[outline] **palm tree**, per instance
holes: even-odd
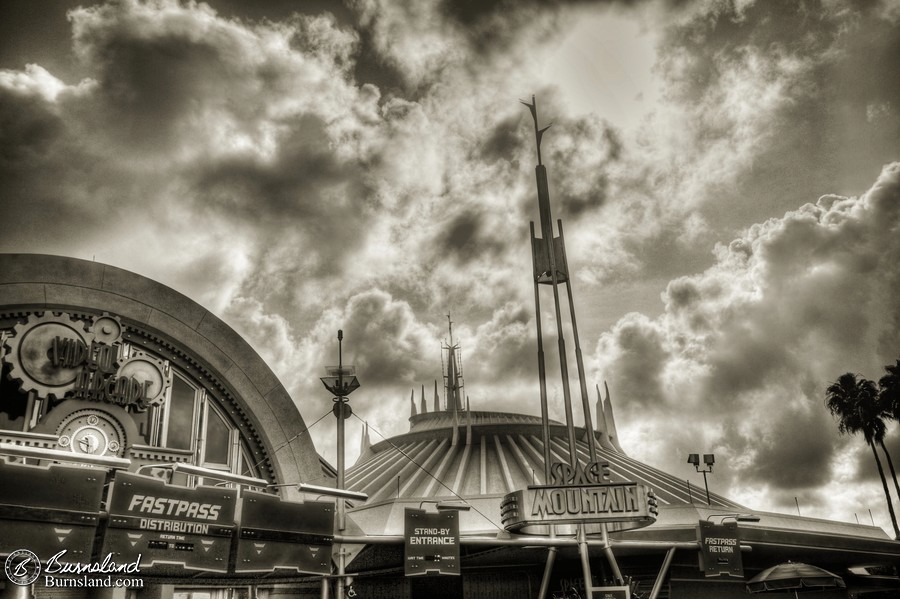
[[[826,389],[826,406],[833,415],[839,417],[838,428],[841,434],[855,434],[861,432],[866,442],[872,449],[883,487],[896,538],[900,538],[900,530],[893,507],[887,482],[881,462],[876,449],[876,443],[883,445],[886,427],[883,417],[884,413],[878,399],[877,387],[874,382],[851,373],[847,373],[842,375]]]
[[[900,420],[900,360],[897,360],[895,365],[885,367],[886,374],[878,381],[879,392],[878,395],[878,402],[884,417],[896,420]],[[887,458],[897,493],[900,499],[900,488],[890,455],[882,440],[880,444]]]
[[[879,389],[879,396],[885,409],[887,409],[892,418],[896,420],[900,420],[900,359],[898,359],[895,365],[885,367],[886,374],[878,381]]]

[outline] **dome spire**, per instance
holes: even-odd
[[[446,403],[445,410],[455,412],[462,410],[462,390],[464,385],[461,365],[460,348],[459,344],[454,342],[452,328],[453,323],[449,314],[447,314],[449,329],[449,342],[443,345],[442,349],[447,351],[447,367],[445,375],[444,373]]]
[[[608,431],[609,440],[618,452],[625,454],[619,443],[613,412],[613,408],[607,383],[604,381],[605,392],[604,409],[604,413]]]
[[[608,429],[604,411],[603,395],[599,387],[599,384],[596,384],[597,399],[595,404],[596,418],[596,425],[600,444],[607,449],[615,450],[615,448],[610,441]]]

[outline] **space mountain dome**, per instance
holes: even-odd
[[[453,341],[452,328],[449,343],[444,344],[443,390],[414,389],[410,397],[409,432],[373,443],[368,426],[363,432],[359,459],[346,472],[346,488],[368,494],[368,500],[348,509],[349,530],[371,544],[351,550],[348,571],[361,581],[398,592],[387,581],[401,573],[399,548],[383,544],[403,533],[405,512],[409,509],[450,509],[465,506],[459,517],[463,569],[470,569],[464,584],[471,596],[490,596],[495,585],[530,597],[542,581],[546,548],[508,546],[516,540],[504,529],[501,504],[506,495],[530,486],[546,485],[541,417],[506,412],[473,410],[465,394],[459,345]],[[620,530],[608,524],[621,572],[636,588],[651,589],[667,550],[679,553],[661,575],[669,582],[654,597],[744,597],[744,581],[777,563],[791,560],[812,563],[841,573],[851,589],[865,589],[873,599],[900,593],[900,582],[895,573],[900,561],[900,545],[877,527],[755,510],[716,493],[706,491],[687,480],[628,456],[619,443],[610,391],[596,385],[595,428],[575,427],[578,462],[590,463],[589,435],[593,435],[597,460],[608,464],[609,485],[635,483],[651,488],[660,506],[654,523],[640,529]],[[720,523],[738,518],[745,577],[707,579],[697,568],[698,523]],[[566,424],[549,420],[549,451],[551,462],[566,463],[569,459]],[[599,580],[611,578],[598,529],[587,529],[589,554]],[[560,548],[561,560],[554,566],[552,585],[579,577],[577,555]],[[575,529],[557,525],[556,534],[575,537]]]
[[[426,399],[424,385],[421,389],[418,405],[413,391],[410,398],[410,428],[408,433],[372,444],[369,430],[363,432],[360,457],[348,471],[346,481],[348,489],[368,493],[369,503],[396,498],[457,500],[501,496],[530,485],[545,484],[541,417],[504,412],[472,410],[464,393],[460,348],[453,340],[451,326],[449,343],[444,345],[446,360],[442,398],[435,381],[432,402]],[[653,489],[661,505],[690,505],[695,502],[705,503],[705,493],[684,480],[629,457],[619,444],[609,389],[605,387],[605,399],[597,386],[595,431],[576,428],[578,457],[585,463],[590,461],[587,435],[595,435],[597,458],[609,464],[610,482],[639,482]],[[562,423],[550,420],[550,454],[552,462],[568,462],[567,427]],[[737,503],[711,492],[709,507],[732,511],[746,509]]]

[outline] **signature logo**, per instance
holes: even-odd
[[[36,554],[26,549],[20,549],[11,553],[7,558],[5,564],[5,573],[8,579],[14,584],[21,586],[26,586],[30,585],[39,577],[41,570],[41,566],[40,561]]]

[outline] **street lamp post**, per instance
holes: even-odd
[[[344,366],[342,362],[342,348],[343,330],[337,332],[339,361],[338,367],[326,367],[327,376],[320,379],[325,387],[333,394],[334,405],[333,409],[337,422],[337,474],[336,487],[338,491],[343,491],[345,483],[344,443],[344,421],[353,413],[346,397],[360,386],[353,366]],[[344,592],[345,554],[342,546],[338,555],[338,573],[336,589],[336,599],[344,599]],[[340,498],[336,501],[337,528],[341,533],[346,529],[345,508],[344,500]]]
[[[700,458],[699,454],[689,454],[687,462],[695,466],[696,471],[703,474],[707,503],[709,506],[711,503],[707,477],[707,473],[711,473],[715,459],[714,454],[704,454],[703,457],[704,468],[701,469],[700,464]]]

